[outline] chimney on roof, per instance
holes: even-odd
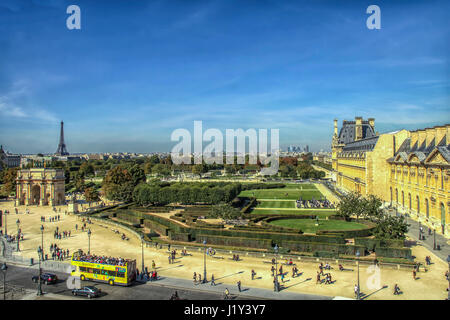
[[[375,123],[375,118],[368,118],[369,125],[371,126],[375,133],[375,126],[374,121]]]
[[[363,138],[362,121],[362,117],[355,117],[355,141],[360,140]]]

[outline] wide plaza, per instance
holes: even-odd
[[[68,206],[56,206],[56,213],[48,206],[19,206],[16,215],[13,201],[1,201],[0,210],[7,210],[11,213],[7,216],[7,229],[9,235],[17,234],[16,220],[20,219],[20,227],[25,238],[20,243],[20,251],[13,254],[29,258],[38,259],[37,250],[43,239],[44,253],[50,254],[49,246],[55,243],[64,250],[69,249],[71,253],[79,249],[88,250],[88,233],[81,230],[82,222],[79,216],[66,213]],[[444,274],[448,267],[447,264],[423,247],[419,245],[413,247],[412,251],[416,261],[425,263],[425,256],[431,256],[433,264],[427,267],[428,271],[421,270],[417,275],[417,280],[413,279],[411,270],[387,268],[382,267],[379,274],[381,289],[377,289],[372,286],[374,273],[367,265],[360,265],[360,277],[361,291],[369,300],[390,299],[431,299],[442,300],[447,297],[447,283]],[[271,270],[271,254],[264,257],[252,257],[241,254],[241,261],[232,261],[232,254],[217,254],[213,257],[207,256],[206,263],[208,281],[213,273],[216,282],[225,284],[236,293],[236,281],[241,281],[243,288],[253,287],[258,288],[273,289]],[[340,271],[334,260],[321,259],[323,263],[329,262],[332,267],[331,272],[334,284],[315,284],[319,261],[308,262],[294,259],[301,276],[291,278],[291,267],[283,266],[284,272],[288,272],[284,280],[283,286],[285,291],[330,296],[338,296],[354,298],[353,290],[357,280],[357,263],[343,264],[348,271]],[[136,259],[138,268],[141,269],[141,240],[130,234],[127,229],[109,225],[94,221],[86,227],[91,230],[90,245],[91,252],[98,255]],[[154,246],[144,248],[144,264],[150,269],[153,260],[155,262],[159,276],[173,278],[192,279],[194,272],[203,275],[204,255],[202,249],[186,247],[189,256],[180,257],[178,252],[175,264],[169,264],[167,246],[157,250]],[[56,227],[61,231],[70,231],[72,236],[59,240],[53,238]],[[60,215],[60,222],[41,222],[41,217],[45,215],[46,219]],[[392,294],[395,283],[399,286],[403,294],[397,296]],[[256,272],[255,280],[251,280],[251,269]],[[122,240],[121,236],[123,232],[130,240]],[[278,256],[278,262],[285,262],[284,257]],[[41,225],[45,226],[42,240],[41,235]],[[209,284],[209,283],[198,285],[198,289]],[[112,230],[121,229],[119,234]]]

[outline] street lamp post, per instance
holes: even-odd
[[[4,211],[5,223],[5,237],[7,237],[7,215],[8,211],[6,210]]]
[[[38,251],[39,263],[39,267],[38,284],[38,288],[37,295],[40,296],[42,295],[41,278],[41,271],[42,273],[41,266],[41,255],[43,255],[43,250],[40,248],[38,248],[37,253]]]
[[[8,267],[7,266],[5,262],[4,262],[1,267],[1,268],[3,275],[3,300],[6,300],[6,272]]]
[[[357,274],[357,300],[360,300],[360,288],[359,271],[359,260],[360,254],[359,250],[356,252],[357,260],[358,269]]]
[[[42,224],[40,229],[41,231],[41,257],[43,261],[44,259],[44,253],[43,238],[44,227]]]
[[[433,249],[436,250],[436,231],[434,228],[434,242]]]
[[[145,236],[141,235],[141,239],[142,255],[142,267],[141,271],[142,270],[141,274],[143,274],[145,268],[144,257],[144,237]]]
[[[88,254],[90,254],[90,243],[91,231],[89,228],[87,233],[88,237]]]
[[[277,259],[278,251],[278,247],[276,243],[274,247],[275,255],[275,261],[276,265],[275,272],[275,286],[274,291],[277,292],[279,291],[278,276]]]
[[[20,231],[20,221],[18,218],[16,222],[17,226],[17,252],[21,251],[20,250],[19,248],[20,234],[19,229]]]
[[[206,266],[206,242],[207,244],[206,240],[203,241],[204,247],[204,270],[203,279],[202,283],[207,283],[207,278],[206,280],[207,275]]]
[[[422,236],[421,233],[421,223],[419,220],[419,240],[423,239],[420,237]]]

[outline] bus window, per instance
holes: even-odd
[[[125,277],[125,273],[123,272],[117,272],[117,277],[124,278]]]

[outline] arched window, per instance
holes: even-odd
[[[406,206],[405,205],[404,200],[404,191],[402,191],[402,207]]]
[[[441,219],[442,233],[445,234],[446,219],[445,214],[445,206],[442,202],[440,205],[441,217]]]
[[[390,201],[392,205],[393,200],[393,196],[392,187],[390,187]]]
[[[408,196],[409,204],[409,208],[411,211],[412,207],[411,199],[411,195],[409,192]]]
[[[429,203],[428,199],[425,199],[426,211],[426,217],[429,218]]]
[[[417,214],[420,214],[420,201],[419,196],[416,196],[417,210]]]

